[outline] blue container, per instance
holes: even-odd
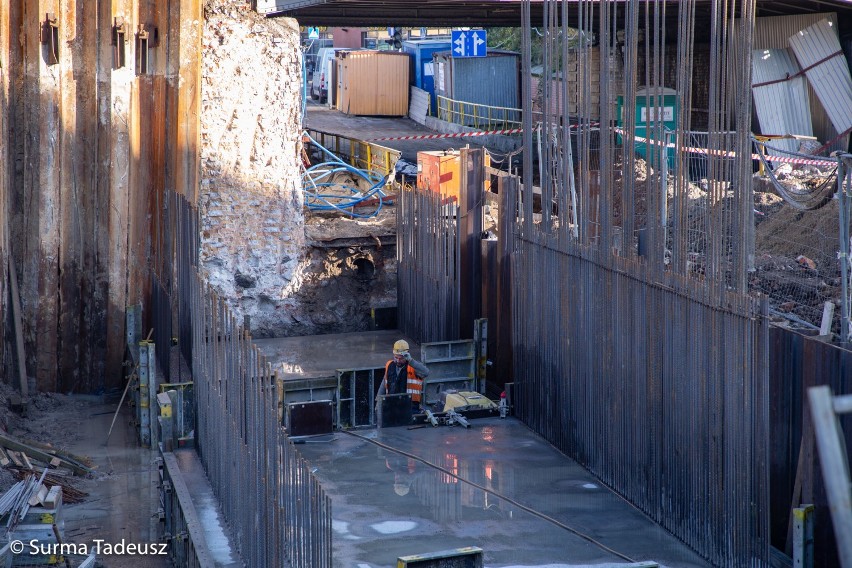
[[[437,108],[436,103],[434,75],[433,53],[450,50],[451,44],[450,38],[434,38],[421,40],[407,40],[402,43],[403,51],[412,55],[412,60],[414,68],[411,75],[415,86],[428,92],[430,96],[430,114],[434,116]]]

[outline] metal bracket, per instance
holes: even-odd
[[[144,75],[149,73],[149,49],[159,47],[159,31],[157,27],[150,24],[139,24],[136,35],[136,71],[137,75]]]
[[[58,19],[54,13],[46,13],[46,18],[42,25],[41,44],[47,46],[46,60],[48,65],[59,64],[59,28]]]
[[[126,64],[126,43],[127,29],[123,17],[115,17],[112,29],[112,39],[114,66],[116,68],[123,68]]]
[[[136,75],[144,75],[148,73],[148,50],[150,46],[150,36],[144,25],[140,24],[136,34]]]

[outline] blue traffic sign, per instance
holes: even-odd
[[[308,38],[311,39],[318,39],[319,37],[319,29],[316,27],[309,27],[308,30]]]
[[[451,33],[451,50],[454,57],[487,57],[487,31],[480,29],[472,29],[470,30],[453,30]]]

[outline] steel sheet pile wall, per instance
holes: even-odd
[[[163,376],[163,382],[171,382],[171,358],[172,318],[171,295],[159,276],[151,271],[151,304],[153,340],[157,348],[156,352],[158,365]]]
[[[99,392],[121,387],[127,308],[150,303],[150,266],[161,267],[159,235],[164,187],[192,196],[197,184],[198,59],[202,0],[166,2],[55,0],[11,0],[0,3],[0,109],[4,118],[0,124],[0,223],[0,275],[6,283],[7,263],[12,260],[20,283],[21,339],[26,349],[26,373],[40,391]],[[8,295],[4,284],[0,289],[0,312],[5,315]],[[0,368],[11,370],[5,349],[0,349]]]
[[[198,264],[198,255],[200,247],[198,211],[184,197],[170,192],[166,195],[176,211],[176,240],[175,253],[176,257],[177,289],[182,291],[191,290],[193,285]],[[178,312],[178,338],[180,351],[185,361],[189,362],[193,360],[192,355],[193,339],[193,318],[189,294],[180,293],[177,300]]]
[[[835,393],[852,393],[852,351],[825,342],[792,330],[773,326],[770,331],[770,351],[779,355],[772,358],[770,371],[771,407],[770,411],[771,483],[771,527],[773,544],[782,550],[788,541],[788,520],[791,503],[815,504],[814,541],[822,544],[814,548],[814,566],[838,566],[837,548],[821,469],[822,463],[817,451],[806,390],[814,386],[829,385]],[[841,423],[847,445],[848,455],[852,455],[852,418],[846,417]]]
[[[248,566],[283,566],[287,562],[297,568],[331,568],[331,508],[330,499],[282,429],[279,411],[280,388],[271,369],[242,325],[238,325],[224,301],[199,279],[195,279],[190,289],[194,357],[192,364],[198,404],[197,441],[203,464],[225,516],[234,532],[235,541],[241,556]]]
[[[441,194],[412,188],[400,191],[397,212],[397,241],[398,281],[397,298],[399,327],[409,336],[421,343],[459,339],[460,287],[458,201],[447,200]]]
[[[580,38],[599,38],[600,103],[588,90],[578,93],[578,125],[576,139],[561,128],[558,106],[544,104],[542,131],[540,203],[533,199],[530,49],[528,39],[524,46],[524,178],[511,213],[514,369],[517,411],[522,419],[714,564],[721,566],[768,566],[768,420],[766,304],[747,295],[746,281],[752,206],[750,147],[750,50],[731,49],[724,38],[735,34],[750,47],[755,5],[748,1],[711,1],[710,91],[708,113],[707,158],[699,209],[693,207],[696,196],[688,176],[691,108],[688,104],[669,117],[676,125],[673,131],[663,128],[664,111],[652,100],[673,86],[678,100],[692,101],[695,0],[678,3],[678,70],[673,78],[663,73],[667,56],[665,3],[649,1],[570,3],[544,0],[544,22],[529,22],[529,2],[525,3],[524,29],[543,28],[543,92],[551,92],[550,78],[566,72],[558,62],[568,61],[565,24],[569,9],[577,11]],[[625,113],[622,132],[604,126],[615,123],[615,100],[621,94],[653,111],[636,115]],[[581,74],[591,71],[591,42],[580,41],[577,57]],[[670,168],[654,141],[675,140]],[[590,121],[600,116],[599,145]],[[640,66],[639,43],[650,58]],[[624,150],[641,143],[645,153]],[[724,84],[729,76],[735,82],[729,91]],[[583,76],[575,84],[590,84]],[[640,85],[646,94],[636,99]],[[615,29],[623,21],[624,34]]]

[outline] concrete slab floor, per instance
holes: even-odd
[[[368,568],[395,566],[397,557],[477,545],[484,550],[487,567],[551,567],[653,560],[670,567],[706,567],[707,563],[655,523],[598,482],[590,474],[515,419],[490,418],[474,420],[470,429],[455,427],[387,428],[309,439],[299,447],[332,499],[334,566]],[[369,439],[410,454],[414,459],[374,444]],[[582,538],[568,527],[596,541]]]
[[[57,418],[57,428],[71,428],[81,431],[80,438],[65,449],[75,454],[89,456],[97,466],[98,476],[79,485],[90,494],[84,502],[64,506],[66,542],[85,544],[91,551],[97,538],[106,544],[136,543],[141,545],[160,542],[158,532],[159,477],[156,464],[156,452],[138,446],[136,433],[131,424],[131,411],[125,405],[120,412],[107,445],[106,438],[117,402],[104,403],[99,400],[90,400],[88,405],[82,407],[79,415],[64,415]],[[98,563],[105,567],[138,568],[157,568],[171,566],[166,556],[149,555],[108,555],[98,553]]]

